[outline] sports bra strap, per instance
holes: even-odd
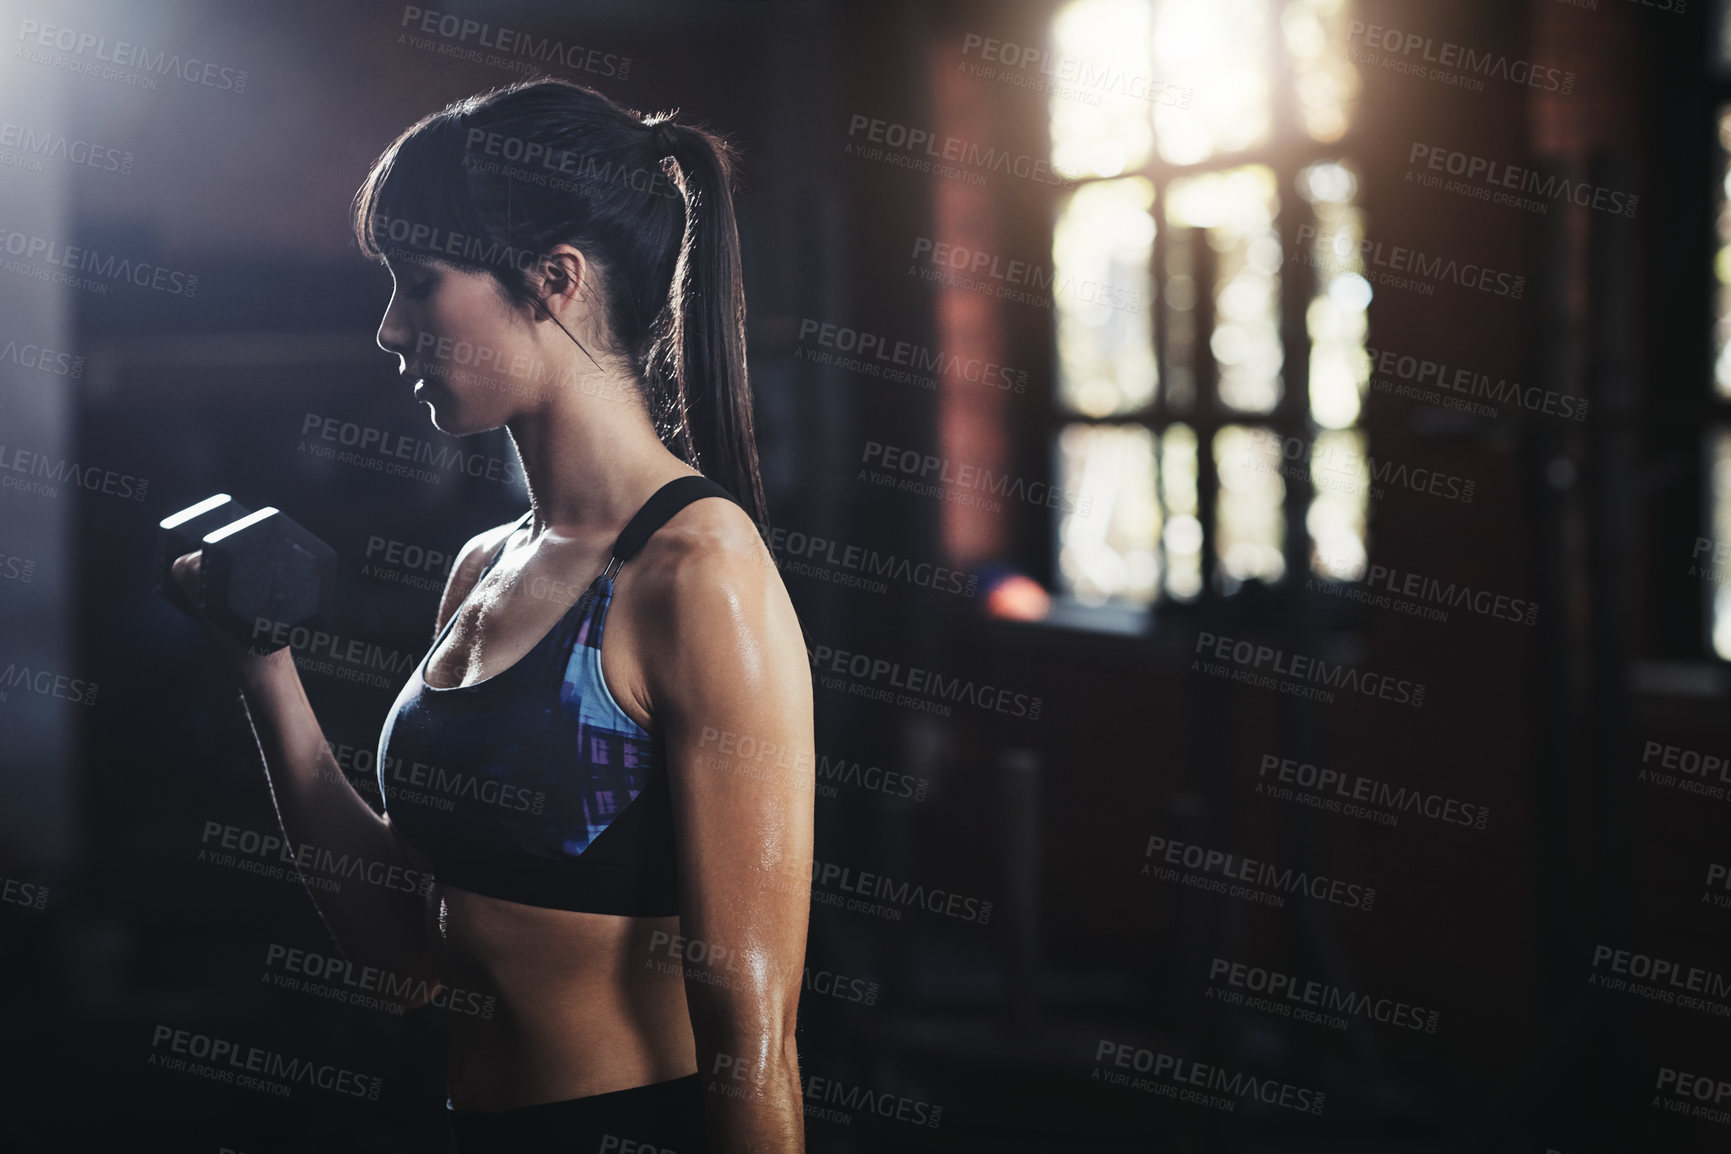
[[[739,503],[733,494],[721,485],[702,475],[694,474],[673,479],[657,489],[625,526],[612,547],[610,560],[602,575],[610,576],[617,572],[617,568],[633,557],[662,525],[687,504],[704,497],[717,496]],[[501,556],[510,536],[509,532],[495,550],[479,577],[484,577]],[[512,529],[513,533],[528,523],[533,514],[532,508],[522,516]]]
[[[636,555],[652,535],[676,513],[688,504],[703,497],[718,496],[738,503],[737,498],[724,487],[704,475],[693,474],[673,479],[657,489],[627,524],[614,543],[611,558],[603,574],[610,577],[624,563]]]

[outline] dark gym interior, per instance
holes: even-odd
[[[1717,590],[1731,527],[1731,382],[1715,384],[1731,277],[1722,103],[1731,99],[1731,48],[1708,0],[1367,0],[1225,4],[1261,16],[1273,121],[1262,142],[1189,164],[1156,158],[1151,285],[1161,393],[1145,410],[1065,408],[1058,300],[979,291],[1049,265],[1072,179],[1052,175],[1057,102],[1013,49],[1051,43],[1058,1],[443,3],[441,10],[586,46],[573,77],[643,112],[676,108],[737,140],[751,383],[776,553],[813,654],[859,653],[1039,698],[1037,716],[956,704],[946,715],[815,682],[817,752],[839,777],[818,791],[816,860],[963,898],[885,917],[814,899],[799,1034],[802,1072],[921,1109],[922,1125],[871,1106],[806,1118],[814,1151],[1715,1151],[1731,1139],[1715,1087],[1731,1092],[1726,740],[1731,607]],[[0,253],[0,473],[29,476],[31,455],[99,470],[108,483],[0,489],[0,662],[94,685],[83,702],[11,683],[0,701],[0,973],[0,1147],[21,1150],[442,1151],[443,1027],[435,1009],[392,1014],[272,986],[271,949],[335,950],[300,884],[203,858],[213,827],[271,835],[277,819],[237,690],[205,632],[152,591],[158,520],[216,491],[285,510],[337,553],[334,634],[361,659],[311,654],[302,675],[327,737],[364,793],[384,711],[427,645],[449,559],[467,538],[525,508],[504,430],[455,442],[431,429],[374,339],[391,279],[357,252],[347,211],[369,163],[421,114],[519,74],[404,35],[410,6],[385,1],[3,0],[0,226],[196,276],[196,291],[57,285],[33,252]],[[1074,596],[1048,492],[1085,485],[1059,448],[1063,429],[1132,420],[1221,447],[1240,434],[1317,453],[1312,248],[1324,209],[1295,190],[1324,161],[1351,170],[1369,295],[1358,415],[1336,422],[1383,468],[1354,530],[1365,554],[1350,577],[1318,570],[1317,466],[1282,469],[1270,553],[1226,549],[1242,495],[1218,457],[1195,470],[1196,588],[1177,596],[1178,505],[1166,505],[1157,597]],[[1229,410],[1231,343],[1196,329],[1233,302],[1204,293],[1187,321],[1164,309],[1250,250],[1179,242],[1167,196],[1185,174],[1253,166],[1273,174],[1281,394],[1254,418]],[[150,1068],[152,1032],[165,1022],[380,1076],[376,1102],[298,1089],[286,1099]],[[1318,140],[1290,98],[1297,14],[1315,12],[1357,79],[1345,120]],[[166,49],[231,70],[225,84],[77,70],[90,57],[36,41],[43,23]],[[1144,1051],[1309,1091],[1312,1111],[1243,1096],[1224,1109],[1135,1085]],[[1251,1008],[1222,974],[1236,964],[1405,1008],[1400,1024],[1367,1010],[1331,1024]],[[1259,648],[1422,687],[1422,704],[1359,691],[1323,703],[1257,683]],[[1210,888],[1183,846],[1347,883],[1355,898],[1246,899]],[[1471,805],[1480,822],[1318,805],[1284,762]],[[861,334],[1021,372],[1022,389],[863,370],[846,356]],[[1017,477],[1023,496],[938,500],[891,465],[905,455]],[[966,573],[968,594],[905,579],[860,586],[815,538]],[[1620,197],[1553,195],[1539,209],[1498,202],[1455,154]],[[1536,611],[1401,611],[1383,597],[1411,577],[1481,590]],[[334,455],[361,434],[461,450],[435,477],[392,475],[383,454]],[[1521,386],[1480,409],[1443,404],[1436,383],[1460,371]],[[1493,63],[1475,87],[1422,74],[1459,46]],[[23,130],[99,145],[85,163],[20,150]],[[909,132],[979,147],[942,168]],[[1503,281],[1404,268],[1395,248]]]

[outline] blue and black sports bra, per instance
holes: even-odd
[[[678,914],[675,835],[662,734],[647,732],[623,712],[603,681],[600,646],[616,573],[672,515],[689,502],[711,495],[735,500],[725,488],[700,475],[669,481],[654,493],[617,537],[609,563],[548,634],[525,656],[498,674],[470,685],[438,688],[424,682],[426,666],[456,620],[456,611],[401,691],[383,725],[377,760],[380,789],[391,821],[408,843],[428,855],[439,883],[531,906],[622,915],[657,916]],[[484,577],[503,551],[503,542],[480,575]]]

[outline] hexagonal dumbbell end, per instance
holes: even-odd
[[[249,515],[252,511],[224,493],[218,493],[159,521],[155,591],[180,609],[196,616],[199,608],[190,602],[172,575],[172,562],[181,555],[200,551],[205,534]]]
[[[268,652],[284,647],[292,629],[321,626],[330,619],[336,575],[336,552],[274,507],[266,507],[205,534],[203,540],[202,593],[206,613],[231,636],[258,650]]]

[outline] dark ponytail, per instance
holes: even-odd
[[[752,405],[745,351],[745,306],[737,228],[732,199],[736,154],[724,140],[705,130],[664,118],[652,123],[671,138],[672,154],[683,181],[687,206],[687,224],[674,279],[673,379],[681,382],[685,410],[681,424],[690,436],[691,459],[705,463],[705,473],[732,492],[760,526],[768,522],[757,459]]]
[[[537,78],[460,100],[407,128],[374,163],[354,201],[354,227],[361,250],[373,259],[430,260],[490,272],[510,298],[545,310],[533,290],[532,270],[558,243],[572,244],[601,269],[609,334],[640,382],[657,435],[670,450],[730,491],[761,530],[769,522],[759,470],[745,353],[745,308],[737,228],[732,203],[736,153],[719,135],[663,116],[648,121],[588,87],[558,78]]]

